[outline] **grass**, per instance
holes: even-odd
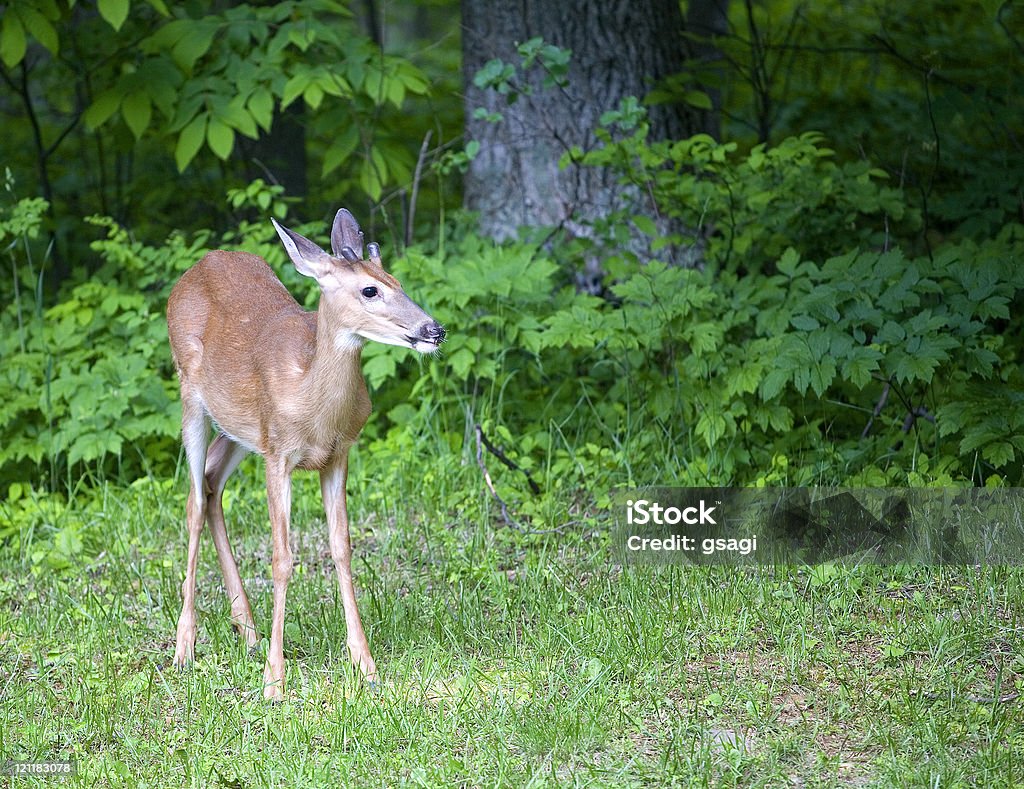
[[[0,555],[0,760],[76,759],[79,775],[66,783],[93,786],[647,786],[1020,785],[1024,780],[1024,699],[1008,699],[1024,682],[1022,574],[1018,568],[730,568],[618,566],[599,517],[554,534],[526,536],[496,524],[473,467],[435,467],[426,475],[399,474],[407,486],[388,490],[367,477],[358,460],[350,483],[361,612],[383,679],[375,692],[356,680],[345,656],[343,619],[314,477],[297,477],[292,536],[297,567],[288,593],[288,696],[277,706],[261,699],[262,656],[250,656],[232,630],[212,543],[204,536],[199,577],[197,662],[183,674],[170,668],[184,559],[183,485],[147,480],[129,489],[107,488],[96,506],[82,508],[85,560],[53,572],[27,547]],[[257,465],[248,460],[229,501],[228,524],[259,627],[270,622],[268,530]],[[10,785],[41,784],[44,779],[18,777]]]

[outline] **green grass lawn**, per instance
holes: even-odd
[[[30,547],[0,555],[0,760],[76,759],[78,775],[66,783],[105,786],[643,786],[1020,785],[1024,780],[1024,699],[1013,697],[1024,684],[1024,615],[1019,568],[791,568],[623,567],[615,563],[603,518],[584,518],[560,532],[527,536],[494,522],[485,491],[474,492],[478,507],[450,507],[451,493],[429,480],[389,495],[356,475],[352,481],[354,563],[363,619],[383,680],[374,691],[357,680],[347,662],[343,618],[315,482],[308,474],[296,483],[292,538],[296,567],[289,590],[286,641],[288,699],[277,705],[262,700],[262,655],[250,656],[232,629],[212,542],[204,534],[199,577],[197,661],[183,674],[170,668],[185,553],[182,483],[147,482],[128,489],[108,489],[86,526],[99,540],[92,557],[56,573],[32,564]],[[257,465],[249,461],[229,501],[228,524],[258,625],[265,630],[270,619],[269,532]],[[64,779],[11,777],[8,786],[52,784]]]

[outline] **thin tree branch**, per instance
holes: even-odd
[[[482,472],[487,488],[500,507],[502,518],[507,525],[524,534],[531,535],[540,534],[559,533],[573,521],[551,529],[531,529],[522,525],[510,515],[507,505],[496,490],[483,457],[484,446],[508,467],[522,471],[526,475],[532,489],[536,488],[535,493],[540,490],[526,472],[500,452],[484,435],[480,424],[475,424],[476,448],[476,461]]]
[[[882,392],[870,418],[862,432],[861,437],[863,439],[867,437],[870,431],[874,421],[880,414],[887,402],[890,391],[890,385],[887,381],[883,388]]]
[[[501,449],[495,446],[487,437],[483,432],[479,423],[476,427],[477,434],[484,447],[509,469],[515,471],[519,471],[524,474],[531,489],[534,495],[539,495],[541,491],[539,486],[532,478],[528,471],[524,469],[506,456]]]
[[[428,147],[432,134],[432,130],[428,129],[423,139],[414,172],[412,185],[406,221],[405,236],[405,247],[411,246],[413,239],[413,226],[423,165],[428,153]]]

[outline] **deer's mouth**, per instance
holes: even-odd
[[[406,335],[406,338],[412,348],[424,352],[428,352],[437,349],[444,340],[446,335],[445,329],[435,321],[431,321],[422,325],[415,334]],[[422,344],[422,348],[418,347]]]
[[[407,335],[406,339],[411,349],[424,353],[434,351],[438,349],[443,339],[427,338]]]

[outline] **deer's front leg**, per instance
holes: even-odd
[[[272,534],[273,609],[268,652],[264,673],[264,698],[280,701],[284,696],[285,666],[283,652],[284,622],[287,586],[292,572],[292,555],[289,543],[289,528],[291,497],[291,467],[286,458],[266,455],[266,475],[269,511]]]
[[[348,450],[340,451],[331,466],[321,472],[321,487],[328,525],[330,547],[339,581],[347,628],[347,644],[351,661],[370,682],[375,681],[377,676],[375,663],[366,638],[358,611],[351,569],[352,550],[350,541],[346,497]]]

